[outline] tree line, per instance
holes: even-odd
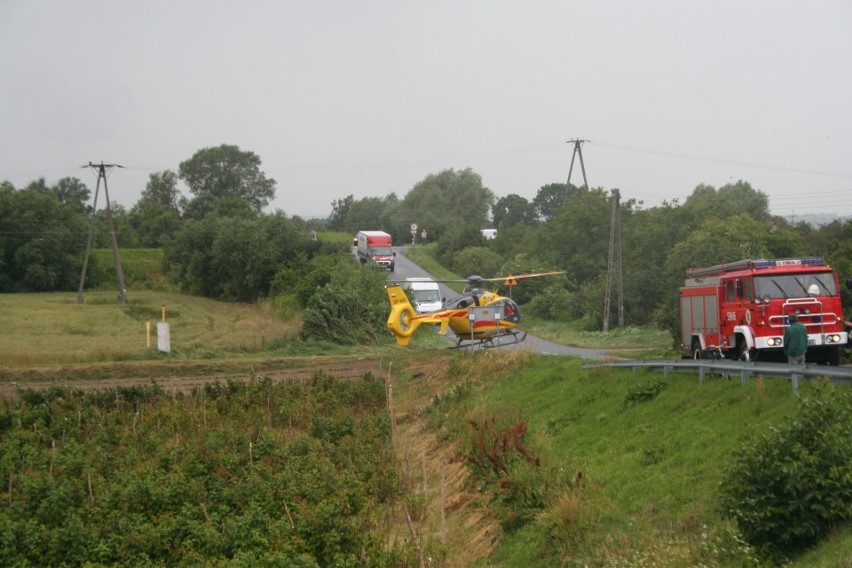
[[[395,193],[355,200],[351,194],[333,201],[328,219],[306,220],[277,211],[264,211],[275,196],[276,182],[262,173],[260,157],[231,145],[201,149],[179,165],[178,171],[153,172],[138,202],[129,209],[112,205],[119,246],[163,248],[164,269],[175,284],[186,292],[229,301],[251,301],[272,296],[289,296],[306,306],[312,292],[348,272],[336,266],[349,258],[345,245],[314,239],[310,231],[322,229],[352,234],[364,228],[390,231],[398,245],[420,241],[410,230],[412,222],[427,230],[437,259],[456,273],[488,276],[542,270],[566,270],[566,278],[526,284],[515,291],[536,315],[550,319],[580,321],[590,329],[600,329],[603,313],[613,196],[610,190],[554,183],[540,187],[531,201],[515,193],[497,198],[475,171],[447,169],[424,177],[400,197]],[[818,227],[803,223],[792,224],[770,213],[768,195],[741,180],[718,188],[699,184],[682,203],[676,199],[648,209],[634,198],[620,201],[624,317],[627,324],[653,324],[674,330],[677,325],[677,293],[686,268],[748,258],[824,257],[845,279],[852,276],[852,221],[838,221]],[[49,188],[42,178],[19,190],[6,181],[0,187],[0,292],[76,290],[91,212],[89,189],[77,178],[66,178]],[[110,247],[106,223],[95,223],[95,246]],[[479,232],[486,227],[498,228],[498,238],[486,241]],[[181,194],[179,181],[189,189],[189,197]],[[97,221],[106,214],[101,209],[94,214]],[[844,288],[844,299],[848,305],[852,299]]]
[[[531,201],[515,193],[496,199],[474,172],[448,170],[421,180],[402,200],[391,195],[382,200],[371,198],[355,200],[350,196],[334,202],[329,227],[350,232],[367,226],[392,232],[397,241],[409,242],[408,224],[413,221],[428,229],[438,261],[460,275],[477,274],[490,277],[539,271],[564,270],[567,277],[525,283],[511,292],[535,315],[552,320],[579,321],[589,330],[601,329],[603,323],[614,191],[556,183],[542,186]],[[768,195],[742,180],[718,188],[700,183],[682,203],[675,199],[647,209],[641,202],[630,198],[619,202],[624,316],[626,325],[654,325],[678,333],[678,289],[683,283],[686,269],[751,258],[823,257],[839,274],[843,283],[852,273],[852,220],[840,220],[818,227],[802,222],[794,224],[770,212]],[[493,226],[499,230],[495,240],[483,239],[480,229]],[[851,304],[852,293],[841,285],[844,303]]]

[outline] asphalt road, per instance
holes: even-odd
[[[543,354],[569,356],[592,360],[599,360],[612,358],[611,354],[604,350],[591,349],[574,347],[553,343],[529,334],[523,342],[509,345],[498,345],[493,348],[516,350],[530,350]],[[405,256],[405,250],[409,247],[395,247],[397,253],[394,272],[389,274],[388,279],[401,281],[411,277],[434,277]],[[438,284],[444,297],[456,296],[456,292],[444,284]],[[456,343],[454,334],[448,329],[447,335],[452,345]],[[519,328],[524,329],[522,320]],[[472,346],[466,349],[475,349],[478,347]],[[412,340],[416,342],[416,333]]]

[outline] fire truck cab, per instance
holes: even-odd
[[[846,345],[848,337],[845,329],[837,274],[820,258],[744,260],[707,267],[687,269],[685,284],[680,291],[681,333],[681,347],[685,356],[697,358],[725,358],[745,360],[782,359],[784,331],[789,324],[789,314],[796,313],[799,320],[807,329],[809,346],[805,361],[833,365],[839,365],[840,347]]]

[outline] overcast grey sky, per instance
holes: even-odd
[[[277,196],[270,208],[305,217],[327,217],[336,198],[404,195],[429,173],[471,167],[498,198],[514,193],[531,200],[543,184],[567,181],[574,138],[585,139],[583,155],[590,186],[621,189],[623,199],[638,199],[648,208],[676,199],[682,201],[701,183],[718,187],[742,179],[769,195],[771,211],[784,216],[828,212],[852,216],[852,3],[848,0],[777,0],[639,1],[579,0],[510,2],[497,0],[362,1],[68,0],[0,0],[0,178],[21,187],[42,176],[50,183],[74,175],[95,189],[95,173],[78,167],[90,161],[122,164],[109,177],[110,198],[130,208],[154,171],[174,170],[201,148],[230,144],[259,155],[264,173],[277,180]],[[571,181],[580,186],[583,178],[576,163]]]

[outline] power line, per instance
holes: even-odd
[[[736,160],[713,158],[651,149],[647,149],[599,142],[595,142],[595,144],[605,147],[641,153],[664,156],[703,162],[735,165],[753,168],[826,176],[833,177],[852,178],[852,173],[829,172],[814,170],[794,168],[783,166],[736,161]]]

